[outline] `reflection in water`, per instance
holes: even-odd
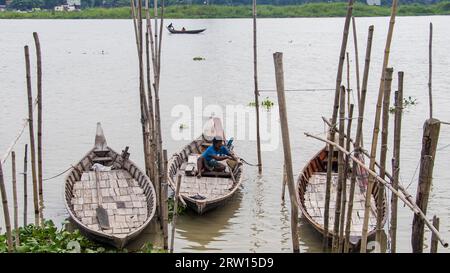
[[[199,215],[188,209],[185,214],[178,217],[177,222],[174,246],[174,252],[180,252],[180,248],[189,252],[196,251],[216,251],[221,249],[210,246],[213,242],[219,242],[224,241],[219,238],[227,233],[227,229],[230,225],[229,220],[235,216],[240,206],[242,199],[241,189],[239,189],[229,201],[225,205],[203,215]],[[168,230],[172,230],[170,226]],[[183,240],[182,244],[179,243]]]
[[[254,181],[251,181],[256,185],[253,189],[253,199],[251,211],[252,223],[250,228],[251,230],[251,241],[250,252],[257,252],[258,248],[267,242],[262,239],[261,233],[264,231],[264,225],[263,221],[265,212],[263,207],[264,205],[264,181],[261,176],[257,175]]]
[[[281,251],[285,252],[283,251],[289,252],[291,249],[291,244],[292,246],[291,239],[291,233],[290,224],[289,211],[287,207],[286,206],[285,202],[281,202],[280,216],[281,228],[280,226],[281,238]]]

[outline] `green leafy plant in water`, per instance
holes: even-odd
[[[181,123],[179,126],[180,131],[182,129],[186,129],[189,127],[185,124]]]
[[[403,98],[403,102],[402,109],[408,111],[412,106],[416,106],[418,103],[417,99],[411,96],[407,97],[409,98]],[[395,106],[391,106],[389,110],[389,111],[391,114],[395,113]]]
[[[198,61],[207,60],[205,58],[197,56],[198,57],[194,57],[193,59],[194,61]]]
[[[175,198],[171,197],[169,198],[168,199],[168,214],[169,220],[170,222],[173,218],[174,212],[174,199]],[[185,213],[186,209],[180,201],[178,202],[177,211],[177,215],[181,215]]]
[[[32,224],[19,228],[20,245],[14,247],[14,252],[25,253],[111,253],[128,252],[126,249],[120,250],[110,247],[106,247],[92,241],[91,241],[82,235],[79,230],[71,232],[63,228],[58,229],[51,220],[45,220],[42,226],[36,226]],[[0,253],[8,252],[6,234],[0,234]],[[139,252],[151,253],[157,251],[152,247],[147,246],[142,249]]]
[[[269,110],[274,106],[274,102],[269,99],[269,97],[267,97],[261,102],[261,106],[267,110]],[[248,106],[253,107],[257,106],[255,102],[250,102],[249,104],[248,102]]]

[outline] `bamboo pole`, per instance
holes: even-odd
[[[260,140],[260,130],[259,107],[259,93],[258,84],[257,61],[257,23],[256,25],[257,11],[256,0],[253,0],[252,10],[253,14],[253,57],[254,79],[254,93],[255,101],[256,121],[256,125],[257,147],[258,169],[259,173],[263,172],[262,171],[261,145]],[[282,200],[284,200],[284,191],[283,192]],[[284,183],[282,188],[284,189]]]
[[[285,202],[285,192],[287,180],[286,171],[286,166],[284,162],[283,166],[283,170],[282,187],[282,194],[281,198],[283,203]]]
[[[37,32],[33,32],[33,35],[35,43],[36,50],[37,64],[37,89],[38,113],[37,122],[38,126],[37,131],[37,154],[38,172],[38,176],[39,198],[41,203],[43,206],[43,177],[42,156],[43,158],[42,151],[42,64],[41,49],[39,37]],[[43,216],[43,207],[41,207],[41,216]]]
[[[433,24],[430,22],[429,28],[430,26],[429,41],[429,79],[428,83],[429,93],[429,103],[430,119],[433,118],[433,112],[432,93],[432,44],[433,28]]]
[[[355,18],[356,17],[352,16],[352,28],[354,45],[355,55],[355,68],[357,84],[356,89],[357,87],[357,92],[358,108],[361,99],[360,80],[359,62],[358,45],[357,38],[356,23]]]
[[[349,169],[349,165],[350,161],[346,155],[344,163],[345,164],[343,177],[342,200],[341,210],[342,210],[340,217],[339,241],[339,245],[338,252],[343,252],[344,250],[345,236],[344,238],[345,223],[346,215],[347,193],[347,181]],[[347,130],[347,136],[351,135],[352,122],[353,118],[354,104],[350,104],[350,111],[348,115]],[[347,152],[351,151],[350,145],[351,145],[350,137],[346,137],[346,148]]]
[[[375,161],[377,150],[378,139],[379,131],[379,127],[381,112],[381,105],[383,97],[384,91],[385,69],[387,68],[389,60],[390,49],[395,21],[395,17],[397,12],[397,8],[398,0],[393,0],[392,5],[390,21],[385,47],[384,53],[384,57],[381,76],[378,96],[377,100],[374,126],[372,138],[372,142],[369,167],[373,171],[375,167]],[[362,230],[361,243],[361,253],[365,253],[367,245],[367,240],[369,217],[371,204],[370,203],[371,198],[374,184],[374,180],[371,175],[369,178],[366,194],[366,198],[364,214],[364,218]]]
[[[307,136],[326,143],[335,147],[339,150],[344,152],[348,156],[362,168],[364,169],[380,183],[390,190],[393,194],[397,195],[404,203],[407,206],[417,215],[422,219],[429,228],[436,236],[437,240],[446,248],[448,247],[448,243],[442,236],[439,232],[428,220],[426,216],[419,206],[414,203],[415,202],[410,203],[410,196],[403,195],[401,191],[395,190],[386,180],[381,178],[376,172],[371,170],[362,162],[357,158],[346,151],[345,148],[340,146],[336,143],[329,140],[313,135],[309,133],[305,133],[306,137]]]
[[[15,244],[16,246],[20,245],[19,231],[18,226],[19,228],[18,219],[18,208],[17,191],[16,170],[16,161],[15,152],[13,151],[11,156],[12,162],[12,179],[13,191],[14,219],[14,224]]]
[[[347,110],[349,113],[350,109],[350,94],[351,90],[350,85],[350,65],[349,54],[350,53],[346,52],[346,56],[347,70]]]
[[[339,252],[339,240],[340,242],[339,233],[339,227],[340,222],[342,193],[344,173],[344,160],[343,153],[339,151],[338,156],[338,180],[336,194],[335,213],[333,229],[332,248],[333,252]],[[345,98],[346,90],[344,86],[341,86],[340,100],[339,109],[339,145],[344,147],[345,114]]]
[[[380,177],[384,179],[385,175],[387,152],[388,138],[389,118],[390,112],[389,114],[390,100],[391,88],[393,69],[391,68],[386,68],[385,75],[385,80],[383,104],[382,115],[382,124],[381,141],[380,164]],[[377,200],[376,237],[376,241],[381,244],[382,235],[383,231],[383,222],[385,194],[384,187],[378,184],[377,185],[378,193],[376,202]]]
[[[163,247],[166,251],[168,248],[168,181],[167,172],[165,172],[165,178],[161,188],[161,197],[162,199],[161,204],[162,212],[163,218],[162,216],[163,228]],[[163,150],[163,157],[164,161],[165,169],[167,169],[167,150]]]
[[[402,114],[403,94],[403,72],[398,72],[398,91],[395,92],[395,108],[394,131],[394,146],[392,162],[393,177],[392,184],[394,189],[398,190],[399,186],[400,162],[400,151],[401,129]],[[396,253],[397,221],[398,199],[397,195],[392,195],[391,200],[391,208],[390,231],[391,246],[390,253]]]
[[[287,181],[291,205],[291,228],[293,248],[293,253],[299,253],[300,251],[299,245],[298,224],[298,207],[296,186],[294,183],[291,152],[287,117],[286,104],[284,90],[283,53],[277,52],[273,54],[275,70],[277,93],[279,108],[280,122],[282,134],[285,167],[286,169]]]
[[[366,50],[365,63],[363,75],[363,80],[361,94],[358,104],[358,121],[356,133],[355,144],[355,156],[358,157],[362,146],[362,127],[364,118],[365,104],[367,90],[368,78],[370,66],[370,61],[372,44],[374,27],[371,25],[368,30],[368,36]],[[349,242],[352,218],[353,205],[354,195],[356,180],[356,170],[357,166],[356,162],[353,162],[351,182],[349,196],[346,225],[345,229],[345,233],[344,252],[348,252],[350,246]],[[348,135],[348,139],[350,139],[350,135]]]
[[[23,226],[27,226],[27,209],[28,199],[27,180],[27,158],[28,148],[28,144],[25,144],[24,155],[24,163],[23,182],[23,189],[24,199],[23,204],[24,202],[23,217]]]
[[[16,168],[16,153],[13,151],[11,154],[12,175],[13,193],[14,214],[14,233],[16,246],[20,245],[19,232],[19,207],[17,203],[17,189]]]
[[[434,162],[439,135],[440,127],[440,122],[436,119],[429,119],[425,121],[423,131],[422,146],[420,168],[417,192],[416,197],[416,205],[426,214],[428,204],[429,194],[431,188]],[[413,220],[412,235],[411,241],[412,247],[414,253],[423,253],[424,220],[415,215]]]
[[[8,252],[12,252],[13,250],[13,243],[11,231],[11,225],[9,211],[8,205],[7,196],[4,180],[2,165],[1,160],[0,163],[0,187],[2,203],[3,211],[4,215],[4,219],[6,231],[7,242],[8,248]]]
[[[345,54],[347,46],[348,36],[349,31],[350,19],[352,15],[353,7],[353,0],[349,0],[348,3],[347,12],[344,26],[343,37],[341,45],[338,68],[336,80],[335,93],[333,109],[332,120],[331,122],[333,126],[330,131],[330,140],[334,140],[335,134],[334,124],[336,124],[338,108],[339,108],[339,98],[340,88],[342,80],[342,76],[343,66],[345,58]],[[329,153],[327,165],[327,173],[326,188],[325,197],[324,220],[323,247],[324,252],[328,247],[329,220],[329,206],[330,200],[331,178],[333,150],[334,146],[329,146],[328,149]]]
[[[177,177],[177,181],[175,194],[174,199],[174,207],[172,223],[171,244],[170,242],[170,253],[173,253],[174,245],[174,240],[176,224],[176,221],[178,213],[177,214],[178,206],[179,194],[181,182],[181,175],[178,175]]]
[[[29,47],[25,45],[24,49],[25,53],[26,69],[26,76],[27,86],[28,102],[29,124],[30,145],[31,159],[31,165],[33,184],[33,197],[34,203],[35,221],[35,225],[38,226],[39,224],[39,214],[38,191],[38,186],[36,170],[36,163],[34,131],[33,120],[32,97],[31,77],[30,66]]]
[[[438,241],[434,233],[432,233],[430,248],[430,253],[437,253],[438,243]],[[438,231],[439,229],[439,218],[435,215],[433,218],[433,225]]]

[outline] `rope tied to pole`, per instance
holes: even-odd
[[[46,181],[54,179],[64,174],[70,170],[75,168],[72,164],[69,168],[58,174],[48,178],[43,179],[43,181]]]

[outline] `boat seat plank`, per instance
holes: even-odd
[[[229,193],[233,187],[233,181],[230,179],[218,177],[203,177],[200,179],[195,176],[186,176],[182,173],[182,178],[181,182],[180,189],[181,194],[188,196],[192,196],[199,195],[207,198],[205,199],[211,199],[218,198]]]

